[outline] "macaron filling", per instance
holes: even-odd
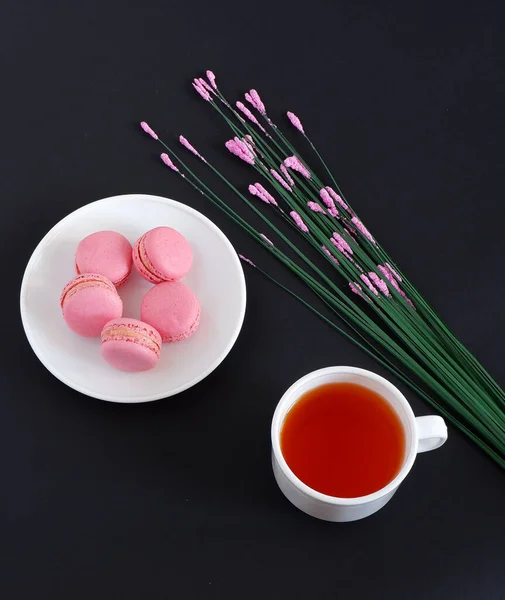
[[[158,335],[151,329],[143,329],[137,325],[127,324],[123,323],[119,324],[114,323],[104,327],[101,335],[102,343],[113,341],[121,341],[139,344],[147,348],[155,353],[159,358],[161,350],[161,345],[157,341]]]
[[[115,291],[114,285],[105,278],[98,276],[89,275],[84,279],[80,280],[77,278],[69,285],[65,287],[60,298],[60,305],[62,308],[65,302],[79,291],[85,288],[92,287],[96,288],[99,287]]]
[[[143,267],[150,276],[154,279],[158,280],[157,284],[168,279],[164,276],[157,270],[149,259],[145,247],[145,238],[147,234],[144,234],[137,243],[138,257]]]

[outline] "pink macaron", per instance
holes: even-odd
[[[178,342],[190,337],[198,329],[200,318],[200,304],[195,294],[185,285],[181,281],[165,282],[157,285],[150,289],[144,297],[141,306],[141,319],[154,327],[159,331],[164,342]]]
[[[132,267],[132,247],[129,241],[122,234],[109,230],[96,232],[84,238],[79,244],[76,251],[75,260],[76,270],[78,274],[83,273],[98,273],[110,279],[115,286],[118,287],[125,283],[131,273]]]
[[[68,326],[77,334],[87,337],[95,337],[100,335],[105,324],[112,319],[122,317],[123,304],[113,283],[101,274],[87,273],[79,275],[69,282],[64,288],[60,298],[60,303],[64,319]]]
[[[149,231],[139,238],[133,248],[133,262],[140,275],[150,282],[156,284],[167,281],[177,281],[186,275],[192,266],[193,256],[192,248],[186,238],[174,229],[167,227],[158,227]]]
[[[101,334],[101,355],[109,364],[121,370],[129,372],[138,372],[150,370],[155,367],[160,357],[162,341],[159,332],[151,326],[139,320],[126,318],[113,319],[105,325]]]

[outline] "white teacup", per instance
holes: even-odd
[[[358,520],[373,514],[388,502],[411,469],[418,453],[439,448],[447,439],[447,428],[443,419],[438,416],[415,417],[411,408],[405,397],[397,388],[384,378],[372,372],[358,368],[341,366],[322,369],[308,374],[293,384],[285,393],[278,404],[273,417],[271,432],[273,470],[275,478],[282,492],[295,506],[311,516],[328,521],[343,522]],[[319,492],[304,484],[291,470],[282,454],[280,442],[280,436],[285,417],[294,404],[308,391],[325,384],[343,382],[361,385],[381,395],[391,406],[400,418],[405,434],[405,454],[402,467],[394,479],[383,488],[371,494],[354,498],[342,498],[330,496]]]

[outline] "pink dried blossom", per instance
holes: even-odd
[[[274,246],[273,242],[265,235],[261,233],[260,236],[265,242],[272,246]]]
[[[216,93],[213,87],[206,82],[203,78],[199,78],[194,80],[194,83],[197,83],[196,82],[206,89],[209,92],[214,95],[216,95]]]
[[[297,129],[302,133],[305,134],[304,129],[302,124],[299,118],[293,113],[288,111],[287,116],[293,126]]]
[[[242,138],[241,137],[241,142],[247,146],[247,147],[253,155],[256,155],[256,152],[254,148],[254,143],[252,140],[251,136],[246,136]]]
[[[248,93],[244,94],[246,99],[260,114],[265,115],[266,111],[265,106],[260,97],[258,93],[255,89],[251,89]]]
[[[270,172],[275,179],[288,191],[292,192],[292,189],[281,176],[278,172],[273,169],[270,169]]]
[[[360,278],[367,286],[372,293],[377,296],[380,295],[378,291],[366,275],[362,274]]]
[[[358,230],[372,243],[376,246],[376,243],[374,239],[370,233],[359,219],[355,216],[351,219],[355,225]]]
[[[360,285],[358,283],[354,282],[350,282],[349,285],[352,291],[356,294],[363,298],[365,298],[362,293],[361,291],[362,289]]]
[[[236,103],[237,108],[252,122],[259,125],[259,123],[256,118],[251,112],[242,102],[238,101]]]
[[[369,278],[378,289],[382,292],[384,296],[388,297],[392,296],[387,285],[385,281],[378,276],[375,272],[369,272],[368,274]]]
[[[259,183],[256,183],[255,186],[258,191],[258,193],[268,200],[268,202],[274,206],[278,207],[278,204],[274,197]]]
[[[338,260],[337,259],[326,246],[321,246],[322,249],[325,253],[337,266],[340,264]]]
[[[354,262],[352,259],[350,254],[345,249],[336,239],[330,237],[330,241],[337,249],[340,252],[348,259],[352,262]]]
[[[258,196],[258,191],[255,186],[256,185],[250,184],[248,187],[248,191],[249,191],[251,195],[256,196]],[[267,203],[269,203],[268,201]]]
[[[335,205],[333,200],[330,196],[328,192],[325,188],[322,188],[319,193],[321,198],[323,202],[327,208],[330,215],[334,217],[338,217],[339,213]]]
[[[161,153],[160,157],[164,164],[176,172],[179,172],[179,170],[166,153]]]
[[[318,204],[315,202],[309,201],[307,204],[308,208],[313,211],[317,213],[326,214],[325,210]]]
[[[401,282],[402,282],[402,278],[401,277],[393,268],[389,263],[385,263],[385,265],[396,279]]]
[[[214,74],[211,70],[207,70],[206,73],[208,79],[211,85],[214,89],[217,89],[216,80],[216,78]]]
[[[363,288],[357,283],[355,282],[354,284],[356,288],[357,291],[354,293],[358,293],[366,302],[370,304],[372,303],[372,299],[362,292]],[[351,288],[352,290],[352,284],[350,284]]]
[[[415,307],[411,300],[407,297],[405,293],[400,287],[397,281],[390,271],[388,267],[382,265],[378,265],[378,269],[385,278],[391,285],[405,300],[411,307],[415,309]]]
[[[288,182],[291,187],[295,187],[295,182],[289,173],[288,169],[286,168],[284,164],[280,164],[280,169],[286,180]]]
[[[341,247],[341,248],[347,252],[352,255],[353,254],[353,250],[352,249],[348,243],[339,233],[335,232],[333,234],[333,239],[335,239],[336,245]]]
[[[251,260],[240,254],[239,253],[239,258],[243,261],[247,263],[253,267],[257,267],[256,266]]]
[[[209,93],[205,88],[200,82],[198,79],[195,79],[192,84],[194,88],[201,97],[206,101],[210,101],[211,97]]]
[[[251,122],[259,127],[261,131],[266,132],[265,130],[252,113],[242,102],[238,101],[237,100],[236,105],[236,106]]]
[[[206,162],[206,161],[203,157],[189,142],[186,138],[181,135],[179,137],[179,142],[187,149],[204,162]]]
[[[158,140],[158,136],[151,128],[146,122],[142,121],[140,124],[140,125],[144,132],[150,135],[153,139]]]
[[[296,224],[304,233],[308,233],[309,231],[308,227],[306,225],[303,221],[300,215],[295,211],[290,211],[290,215]]]
[[[278,204],[274,197],[259,183],[255,183],[254,185],[249,185],[248,190],[252,195],[256,196],[264,202],[268,204],[272,204],[274,206],[278,206]]]
[[[285,165],[282,162],[279,167],[284,177],[291,187],[295,187],[295,181],[294,181]]]
[[[354,282],[355,283],[349,283],[349,285],[352,291],[366,301],[366,302],[371,303],[372,301],[367,295],[362,293],[362,288],[358,283]]]
[[[382,265],[378,265],[378,267],[377,267],[380,272],[396,291],[401,294],[402,292],[396,280],[391,273],[388,268]]]
[[[345,202],[341,197],[341,196],[334,191],[331,187],[327,186],[326,186],[325,190],[326,189],[334,201],[338,203],[344,210],[348,211],[349,209],[348,205]]]
[[[335,208],[334,202],[325,188],[322,188],[319,193],[321,198],[326,206],[328,207],[326,208]]]
[[[246,143],[242,142],[237,136],[232,140],[228,140],[225,145],[228,150],[232,153],[237,156],[248,164],[253,165],[255,161],[254,156],[249,147]]]
[[[308,179],[312,179],[310,173],[308,170],[296,156],[287,157],[283,162],[285,166],[293,170],[298,172],[302,175]]]

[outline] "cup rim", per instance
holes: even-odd
[[[312,498],[328,504],[354,506],[368,503],[379,499],[394,491],[410,472],[416,457],[418,448],[418,438],[415,432],[415,416],[411,407],[407,400],[400,390],[385,378],[371,371],[357,367],[345,366],[333,366],[310,372],[296,381],[288,388],[279,401],[274,412],[271,427],[271,442],[274,455],[282,471],[292,484],[307,495]],[[348,498],[327,495],[312,488],[299,479],[290,468],[282,453],[280,442],[280,434],[282,423],[287,413],[284,407],[300,387],[309,381],[323,375],[341,374],[360,375],[380,383],[392,393],[404,408],[412,428],[412,441],[403,465],[393,480],[382,488],[368,495]]]

